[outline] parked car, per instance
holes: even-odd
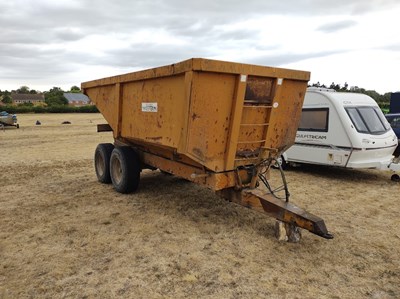
[[[395,156],[398,157],[400,156],[400,113],[395,113],[391,114],[386,114],[385,116],[388,121],[389,122],[399,141],[399,144],[394,153]]]
[[[14,126],[17,128],[19,128],[19,124],[17,122],[17,116],[14,114],[10,114],[5,111],[1,111],[0,114],[0,127],[9,126]]]

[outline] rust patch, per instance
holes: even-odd
[[[205,157],[203,151],[201,149],[197,148],[193,148],[193,150],[192,150],[194,154],[202,160],[204,160]]]
[[[197,118],[201,118],[195,113],[192,114],[192,119],[193,121],[197,119]]]
[[[161,137],[146,137],[146,140],[151,140],[157,142],[155,141],[159,141],[164,137],[159,136]]]

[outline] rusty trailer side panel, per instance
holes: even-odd
[[[172,153],[183,156],[195,165],[200,165],[213,172],[223,172],[233,170],[240,166],[254,163],[261,155],[277,155],[293,144],[309,76],[309,72],[300,71],[194,58],[173,65],[82,83],[82,89],[97,106],[113,130],[115,140],[122,139],[131,143],[152,148],[159,156],[167,157]]]

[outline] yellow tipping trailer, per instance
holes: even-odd
[[[127,193],[136,191],[139,183],[141,169],[158,169],[179,176],[210,188],[225,198],[248,207],[260,210],[286,223],[292,228],[301,227],[325,238],[332,238],[326,228],[323,220],[302,210],[288,202],[289,197],[283,172],[282,176],[286,196],[283,200],[277,197],[267,180],[269,170],[281,153],[290,147],[294,142],[310,72],[196,58],[179,63],[137,72],[82,83],[82,90],[96,105],[109,124],[98,126],[98,131],[113,130],[114,144],[99,144],[95,153],[96,174],[100,182],[112,183],[118,192]],[[261,180],[270,191],[261,191],[256,188]]]

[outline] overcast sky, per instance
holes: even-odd
[[[381,93],[400,90],[400,0],[339,0],[333,1],[311,0],[289,0],[285,1],[251,0],[244,1],[230,0],[111,0],[0,0],[0,90],[11,90],[24,86],[43,91],[55,86],[67,89],[84,81],[175,63],[193,57],[199,57],[289,68],[311,71],[311,82],[347,84],[376,90]]]

